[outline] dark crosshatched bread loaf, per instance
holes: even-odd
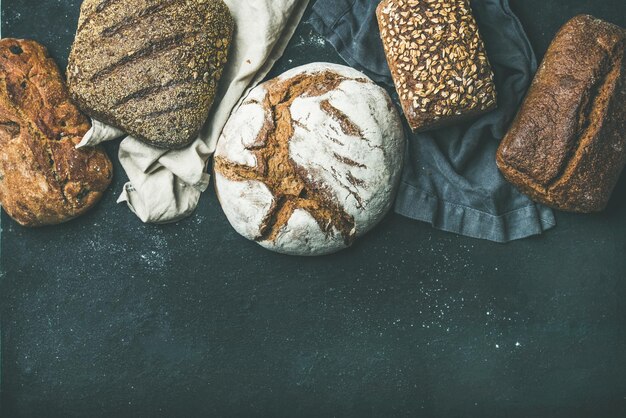
[[[571,19],[559,32],[549,48],[520,110],[509,131],[503,140],[497,154],[497,163],[506,178],[535,200],[561,210],[577,212],[596,212],[605,208],[626,161],[626,30],[585,14]]]
[[[469,0],[383,0],[377,8],[377,16],[386,56],[403,109],[410,126],[415,131],[432,129],[487,112],[495,108],[497,97],[492,72],[478,28],[470,7]]]
[[[0,202],[7,213],[20,224],[27,226],[39,226],[61,223],[77,216],[91,208],[101,197],[104,190],[109,186],[112,176],[112,165],[102,147],[75,149],[75,147],[90,127],[89,121],[70,100],[57,66],[48,55],[44,47],[33,41],[10,39],[1,39],[0,44]]]
[[[226,61],[233,30],[234,22],[227,7],[222,0],[85,0],[82,5],[76,37],[70,55],[67,75],[70,92],[82,109],[92,117],[120,128],[137,138],[155,146],[170,148],[182,148],[195,138],[207,118]]]

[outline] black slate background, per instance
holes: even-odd
[[[22,229],[2,213],[0,312],[2,323],[2,383],[0,397],[0,417],[312,416],[446,416],[568,417],[585,416],[626,417],[626,174],[621,181],[606,213],[587,216],[558,213],[558,227],[541,237],[500,245],[452,235],[392,214],[380,226],[348,251],[315,260],[274,255],[239,237],[228,224],[212,191],[205,194],[195,216],[175,225],[145,226],[115,201],[126,178],[116,162],[116,180],[100,205],[89,214],[66,225],[35,230]],[[63,68],[77,21],[79,0],[3,0],[2,5],[2,36],[29,37],[45,43]],[[560,25],[577,13],[587,12],[626,27],[626,3],[622,0],[511,0],[540,57]],[[302,24],[273,75],[309,61],[342,61],[306,24]],[[108,144],[108,151],[115,156],[117,144]]]

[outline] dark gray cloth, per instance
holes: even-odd
[[[496,150],[516,112],[537,68],[537,62],[529,42],[519,21],[509,8],[508,0],[475,0],[472,5],[495,75],[498,98],[498,109],[475,120],[425,133],[414,134],[407,128],[409,138],[406,162],[401,185],[395,207],[397,213],[418,220],[429,222],[436,228],[472,237],[501,242],[506,242],[538,234],[557,225],[551,209],[534,203],[504,180],[495,163]],[[362,71],[378,82],[392,88],[393,84],[380,39],[375,12],[379,0],[317,0],[309,22],[329,41],[348,64]]]

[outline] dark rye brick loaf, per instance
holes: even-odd
[[[122,129],[138,139],[155,146],[174,149],[183,147],[194,139],[207,119],[226,60],[233,32],[234,22],[229,10],[222,0],[85,0],[82,5],[76,36],[70,55],[67,76],[69,89],[74,99],[86,113],[99,120]]]
[[[12,39],[1,39],[0,44],[0,202],[7,213],[20,224],[33,227],[60,223],[80,215],[95,205],[111,182],[112,176],[112,165],[102,147],[75,149],[90,126],[89,121],[71,101],[58,68],[43,46],[33,41]]]
[[[600,211],[605,208],[626,161],[626,30],[587,15],[580,15],[567,22],[556,36],[548,50],[519,112],[497,153],[497,163],[506,178],[536,201],[561,210],[586,213]]]

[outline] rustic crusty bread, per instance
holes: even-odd
[[[561,210],[577,212],[596,212],[605,208],[626,161],[626,30],[587,15],[581,15],[570,20],[559,32],[549,48],[519,112],[497,153],[497,163],[505,177],[536,201]]]
[[[294,255],[322,255],[345,248],[380,221],[390,207],[401,171],[404,148],[404,134],[400,118],[385,91],[354,69],[333,64],[317,63],[294,69],[255,88],[229,120],[218,143],[215,159],[216,189],[223,208],[233,227],[244,236],[271,250]]]
[[[384,48],[396,89],[409,125],[416,132],[451,124],[490,111],[496,107],[497,96],[493,79],[493,73],[468,0],[382,0],[377,9],[377,16]]]
[[[10,39],[1,39],[0,44],[0,202],[7,213],[20,224],[27,226],[39,226],[61,223],[82,214],[96,203],[110,183],[112,176],[112,165],[102,148],[74,149],[83,136],[90,129],[89,121],[70,100],[57,66],[48,55],[44,47],[33,41]]]
[[[222,0],[85,0],[82,4],[76,37],[70,55],[67,74],[69,89],[74,99],[85,112],[97,119],[120,128],[138,139],[159,147],[178,148],[185,146],[195,138],[207,118],[225,62],[232,35],[234,22],[227,7]]]

